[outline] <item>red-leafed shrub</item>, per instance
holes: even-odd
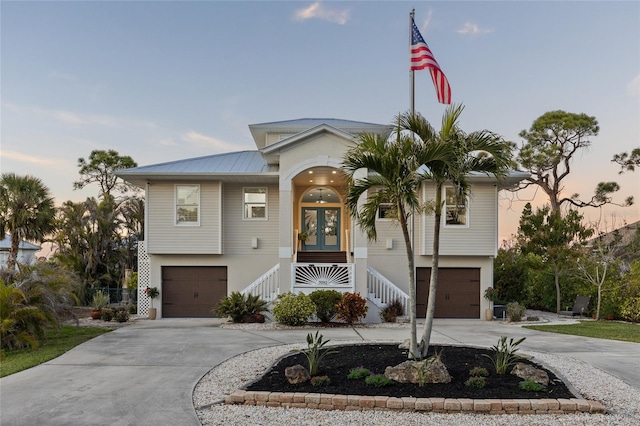
[[[361,297],[359,293],[350,293],[348,292],[343,294],[342,298],[336,306],[337,317],[339,320],[343,320],[350,325],[356,322],[361,318],[365,317],[368,310],[365,299]]]

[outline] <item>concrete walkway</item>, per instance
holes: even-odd
[[[0,421],[1,425],[199,425],[192,403],[192,392],[199,379],[214,366],[240,353],[269,346],[304,342],[309,329],[293,330],[242,330],[218,327],[219,320],[180,319],[176,320],[163,319],[158,321],[140,320],[134,324],[100,336],[75,348],[66,354],[43,365],[0,379]],[[640,344],[612,341],[538,332],[503,323],[474,320],[435,320],[432,343],[459,343],[482,346],[492,346],[502,334],[514,338],[527,337],[521,349],[560,354],[581,359],[625,381],[640,390]],[[408,326],[388,328],[321,329],[322,336],[333,341],[370,341],[375,340],[400,341],[408,337]]]

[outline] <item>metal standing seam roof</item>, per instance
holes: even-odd
[[[121,170],[116,173],[123,178],[151,174],[168,174],[172,175],[179,174],[251,174],[274,173],[278,173],[278,166],[268,165],[259,151],[242,151],[236,152],[218,154],[150,165]]]
[[[0,251],[9,250],[11,245],[11,234],[6,234],[4,238],[0,242]],[[41,247],[37,245],[24,241],[20,241],[19,245],[19,249],[28,250],[34,250],[36,251],[41,249]]]
[[[292,128],[296,129],[303,128],[311,128],[323,124],[342,129],[353,128],[387,127],[386,125],[382,125],[378,123],[374,123],[350,120],[329,118],[301,118],[303,119],[288,120],[271,122],[259,123],[249,125],[250,128],[264,127],[273,128]]]

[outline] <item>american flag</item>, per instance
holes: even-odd
[[[439,103],[447,104],[451,104],[451,89],[448,81],[428,46],[424,40],[417,27],[414,20],[412,18],[412,36],[410,62],[410,70],[414,71],[429,68],[436,91]]]

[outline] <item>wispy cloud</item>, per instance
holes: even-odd
[[[494,30],[490,28],[480,28],[476,23],[466,22],[462,28],[456,31],[460,34],[474,37],[494,32]]]
[[[59,163],[58,161],[47,157],[48,158],[37,157],[25,154],[19,152],[2,150],[0,153],[0,157],[25,163],[40,165],[53,165]]]
[[[182,140],[189,143],[193,144],[197,146],[211,149],[212,148],[220,152],[230,151],[239,149],[234,145],[210,136],[204,135],[195,131],[191,130],[182,135]]]
[[[627,93],[632,97],[640,97],[640,75],[638,75],[628,83],[627,88]]]
[[[99,114],[81,113],[59,109],[52,109],[35,106],[22,106],[9,103],[4,103],[5,108],[19,114],[29,114],[51,118],[69,125],[78,126],[96,126],[114,128],[141,127],[146,128],[155,128],[159,127],[155,123],[148,121]]]
[[[350,13],[349,9],[332,9],[327,7],[321,2],[316,2],[305,8],[296,10],[295,13],[295,19],[302,21],[315,18],[324,20],[342,25],[346,24],[350,17]]]

